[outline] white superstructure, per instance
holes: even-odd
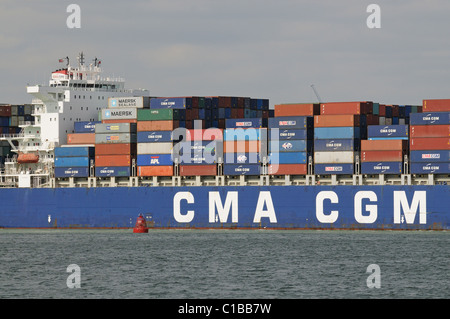
[[[20,181],[20,175],[34,176],[39,178],[44,177],[43,183],[47,182],[47,178],[52,171],[53,161],[53,151],[55,147],[66,144],[68,134],[74,132],[74,121],[97,121],[100,109],[108,107],[108,97],[139,96],[149,96],[148,90],[136,89],[125,89],[125,83],[123,79],[119,78],[102,77],[101,61],[96,58],[89,64],[85,64],[84,54],[80,53],[77,59],[77,66],[72,66],[68,57],[58,60],[62,63],[66,62],[66,66],[53,72],[48,85],[37,85],[27,86],[27,92],[33,96],[32,103],[34,107],[34,122],[23,122],[18,124],[22,129],[21,134],[3,135],[0,139],[9,141],[12,147],[12,151],[17,153],[17,157],[6,162],[1,183],[8,183],[4,176],[15,177],[9,181]],[[13,141],[18,141],[18,146],[13,145]],[[23,181],[29,179],[21,176]],[[34,164],[33,158],[38,159]],[[22,184],[27,186],[27,181]]]

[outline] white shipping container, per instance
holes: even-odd
[[[346,151],[342,152],[314,152],[314,163],[319,164],[331,164],[350,163],[354,163],[354,154],[356,154],[352,151]]]
[[[132,108],[130,107],[137,108],[149,108],[150,106],[150,97],[146,97],[140,96],[142,97],[112,97],[108,98],[108,108]]]
[[[173,144],[172,142],[167,142],[169,143],[161,142],[163,143],[156,142],[158,143],[137,143],[137,154],[172,154]]]

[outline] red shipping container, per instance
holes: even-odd
[[[136,154],[136,144],[123,143],[120,144],[96,144],[95,147],[95,155],[128,155],[126,154],[132,155]]]
[[[138,176],[173,176],[173,166],[138,166],[137,168],[137,172]]]
[[[450,138],[446,137],[440,137],[438,138],[411,138],[410,141],[410,150],[450,150]]]
[[[399,151],[403,151],[407,150],[408,146],[408,140],[393,139],[391,140],[361,140],[361,151],[392,151],[390,150]]]
[[[445,112],[450,111],[450,99],[434,99],[430,100],[423,100],[423,112]]]
[[[399,162],[403,160],[403,156],[405,155],[405,151],[399,150],[401,151],[362,151],[361,154],[361,161],[364,162]]]
[[[314,116],[314,127],[346,127],[353,126],[357,127],[360,126],[360,115],[346,114],[344,115],[318,115]]]
[[[207,129],[200,129],[202,130],[189,129],[188,131],[190,135],[190,140],[193,141],[197,141],[202,140],[207,141],[218,140],[222,141],[223,139],[223,129],[211,128]],[[186,139],[189,140],[189,138]]]
[[[377,115],[371,114],[367,114],[366,117],[366,125],[379,125],[379,116]]]
[[[132,156],[130,155],[96,155],[95,158],[95,166],[105,166],[103,167],[112,166],[130,166],[131,164]]]
[[[373,107],[373,102],[367,102],[339,102],[321,103],[321,114],[325,115],[340,114],[371,114]]]
[[[180,176],[213,176],[217,175],[217,167],[214,163],[214,165],[180,165]]]
[[[393,105],[391,106],[392,110],[392,116],[395,117],[399,117],[399,106],[397,105]]]
[[[450,125],[413,125],[415,126],[410,126],[410,136],[413,137],[450,137]]]
[[[273,165],[269,165],[268,170],[269,175],[306,175],[307,173],[307,164],[272,164]]]
[[[179,127],[179,121],[165,120],[161,121],[138,121],[137,124],[137,131],[171,131]]]
[[[236,153],[240,152],[251,153],[259,152],[260,150],[260,141],[225,141],[223,144],[223,152],[226,153]]]
[[[7,104],[4,104],[0,105],[0,116],[4,116],[8,117],[11,116],[11,105]]]
[[[274,106],[274,117],[289,116],[312,116],[320,114],[320,104],[307,104],[300,103],[296,104],[279,104]]]
[[[77,145],[84,144],[95,144],[95,133],[74,133],[70,134],[67,134],[67,144],[79,144]]]

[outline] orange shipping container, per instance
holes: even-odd
[[[275,105],[274,108],[274,113],[275,117],[288,116],[310,116],[319,115],[320,113],[320,104],[303,104],[299,103],[301,104],[283,104]]]
[[[137,131],[171,131],[179,127],[179,121],[165,120],[163,121],[138,121],[137,124]]]
[[[391,151],[389,150],[400,151],[407,150],[408,145],[408,141],[407,140],[393,139],[391,140],[361,140],[361,151]]]
[[[449,137],[450,135],[450,125],[413,125],[415,126],[410,126],[410,136],[413,137]]]
[[[322,115],[314,116],[314,127],[345,127],[354,126],[356,127],[360,125],[360,116],[358,115],[348,114],[350,115],[344,114],[346,115]]]
[[[399,151],[392,150],[388,151],[362,151],[361,154],[361,161],[364,162],[401,162],[405,153],[405,152],[401,150]]]
[[[110,166],[130,166],[132,157],[131,155],[96,155],[95,158],[95,166],[101,166],[105,167]]]
[[[332,102],[330,103],[321,103],[321,114],[325,115],[340,114],[372,114],[373,102]]]
[[[423,100],[423,112],[445,112],[450,111],[450,99],[434,99],[430,100]]]
[[[137,120],[135,119],[117,119],[113,120],[102,120],[102,123],[106,124],[113,123],[137,123]]]
[[[71,134],[67,134],[67,144],[95,144],[95,133],[73,133]]]
[[[138,166],[137,168],[138,176],[173,176],[173,166]]]
[[[259,152],[260,150],[260,141],[225,141],[223,144],[223,152],[226,153],[236,153],[240,152],[251,153]]]
[[[122,143],[120,144],[96,144],[95,147],[95,154],[98,155],[121,155],[132,154],[136,154],[136,144]]]
[[[268,171],[269,175],[306,175],[307,173],[307,164],[272,164],[273,165],[269,165]]]
[[[440,138],[411,138],[410,141],[410,150],[450,150],[450,138],[446,137],[442,137]]]

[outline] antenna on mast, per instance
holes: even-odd
[[[320,104],[321,102],[322,104],[322,101],[319,95],[314,86],[314,84],[312,84],[311,87],[313,90]]]

